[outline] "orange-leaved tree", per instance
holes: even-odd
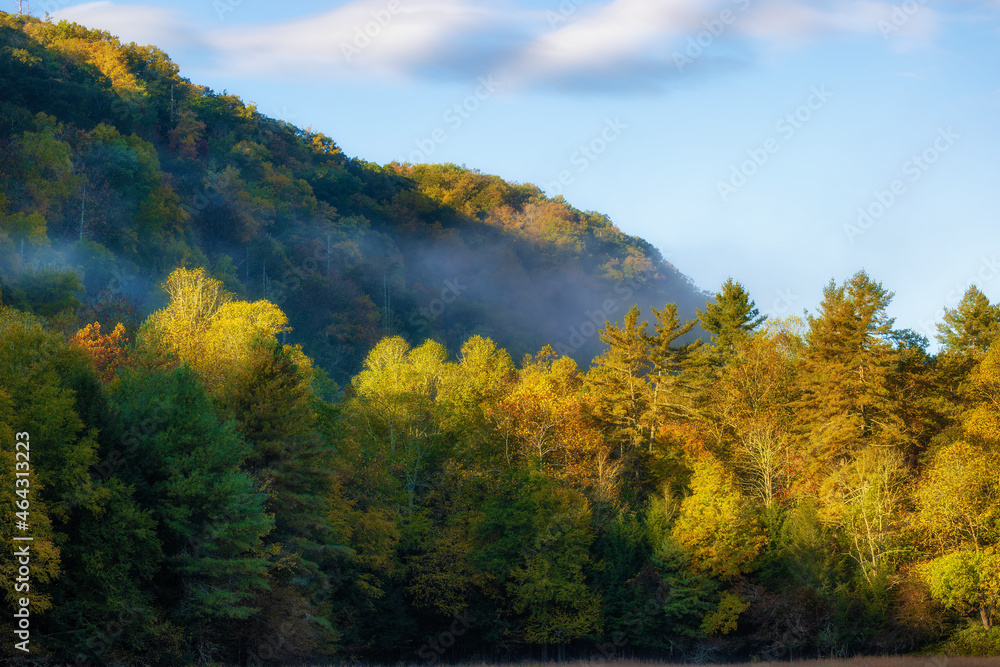
[[[534,359],[528,358],[513,389],[499,405],[498,410],[508,417],[500,424],[501,431],[507,430],[520,445],[521,457],[531,467],[573,484],[579,489],[591,491],[602,500],[610,500],[614,497],[618,474],[618,463],[612,460],[610,448],[596,422],[587,412],[581,391],[584,380],[573,359],[566,357],[557,358],[550,347],[545,347]]]
[[[96,370],[104,382],[110,382],[118,368],[127,362],[128,355],[126,347],[127,341],[123,324],[119,322],[110,334],[102,334],[100,322],[94,322],[79,330],[70,341],[70,346],[82,349],[93,359]]]

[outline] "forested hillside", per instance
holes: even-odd
[[[801,319],[767,320],[735,279],[702,298],[645,243],[536,190],[456,167],[368,164],[342,156],[331,139],[262,117],[233,96],[213,94],[181,79],[165,54],[75,26],[3,15],[0,252],[0,537],[0,580],[8,609],[0,655],[13,664],[300,664],[333,661],[431,663],[477,659],[654,657],[693,661],[922,652],[1000,656],[1000,476],[1000,308],[974,287],[942,318],[939,353],[886,315],[894,294],[864,272],[827,284],[819,310]]]
[[[233,94],[216,94],[181,77],[167,55],[155,48],[121,44],[111,35],[64,22],[57,25],[0,13],[0,217],[0,275],[11,303],[29,303],[38,290],[54,289],[99,311],[125,295],[143,315],[158,307],[155,287],[176,266],[203,266],[240,296],[279,303],[292,321],[288,340],[299,344],[342,385],[381,335],[398,334],[415,343],[431,336],[455,352],[470,334],[488,335],[519,356],[553,343],[585,363],[600,351],[592,317],[608,299],[615,300],[618,319],[637,296],[645,303],[677,302],[689,315],[705,298],[645,241],[621,233],[606,216],[578,211],[559,198],[549,200],[535,185],[517,185],[454,165],[377,165],[345,156],[330,137],[263,116]],[[69,277],[40,271],[75,270],[87,293],[70,291]],[[583,323],[590,335],[575,334]]]

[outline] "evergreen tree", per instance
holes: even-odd
[[[249,633],[252,638],[266,636],[268,627],[280,622],[284,624],[288,635],[273,657],[288,660],[307,657],[310,650],[329,645],[336,634],[319,620],[324,617],[324,606],[309,604],[310,599],[322,600],[333,585],[327,573],[333,568],[341,539],[330,524],[328,498],[334,492],[329,462],[331,451],[320,438],[311,404],[312,396],[302,370],[297,369],[288,351],[272,338],[257,342],[247,353],[247,364],[219,390],[225,410],[236,422],[237,430],[252,448],[245,464],[259,487],[267,490],[266,510],[274,517],[275,527],[264,542],[275,549],[271,574],[272,586],[285,589],[279,596],[272,590],[259,593],[257,603],[266,609],[257,619],[258,631]],[[292,624],[300,625],[293,633]]]
[[[1000,331],[1000,306],[991,304],[989,300],[974,284],[968,288],[958,306],[952,309],[946,308],[941,322],[937,325],[938,333],[937,338],[948,352],[970,354],[974,356],[984,353]]]
[[[715,363],[720,363],[734,352],[736,345],[754,332],[767,320],[767,316],[761,316],[754,302],[740,283],[728,278],[712,301],[707,303],[704,311],[697,310],[700,326],[711,335],[712,350]]]
[[[700,339],[684,344],[677,344],[678,340],[691,332],[697,323],[694,319],[681,325],[675,304],[666,304],[662,310],[653,309],[655,334],[645,336],[652,370],[649,376],[651,392],[649,422],[649,452],[652,453],[654,441],[661,426],[669,421],[688,420],[695,416],[695,403],[699,384],[691,364],[701,344]]]
[[[608,345],[608,350],[595,359],[592,367],[586,375],[584,385],[594,415],[606,428],[611,446],[615,450],[622,477],[632,480],[624,485],[629,494],[641,495],[646,474],[643,462],[651,448],[652,387],[650,383],[652,364],[649,355],[646,321],[639,322],[639,307],[634,305],[627,313],[621,326],[609,322],[599,333],[602,342]]]
[[[836,464],[870,443],[882,446],[899,446],[908,440],[905,427],[897,413],[896,397],[890,393],[890,379],[896,367],[891,337],[893,321],[886,312],[893,295],[861,271],[840,286],[831,281],[825,290],[818,314],[808,316],[809,329],[801,359],[800,382],[802,397],[797,404],[797,411],[808,454],[804,465],[807,478],[817,481],[817,476],[831,472]]]
[[[954,433],[953,438],[961,437],[959,425],[970,408],[977,402],[974,395],[976,391],[972,380],[977,368],[991,349],[991,344],[1000,331],[1000,306],[990,304],[989,300],[975,286],[971,286],[966,292],[958,306],[953,309],[945,309],[937,338],[943,345],[942,351],[936,356],[933,370],[934,384],[927,393],[940,401],[940,408],[945,422]]]
[[[172,635],[180,634],[177,627],[158,618],[152,584],[153,578],[162,565],[162,551],[152,510],[139,508],[131,489],[115,477],[111,477],[95,491],[93,506],[81,510],[71,526],[70,538],[64,549],[63,572],[49,625],[52,630],[51,646],[72,656],[78,661],[109,662],[117,656],[125,657],[155,647],[162,655],[176,660],[181,656],[171,651]]]
[[[598,632],[602,624],[599,596],[587,586],[587,576],[592,565],[589,552],[593,537],[590,512],[585,499],[574,491],[561,487],[541,473],[529,472],[515,478],[513,486],[502,496],[494,496],[483,509],[483,520],[476,531],[481,545],[476,558],[489,577],[497,579],[509,597],[509,613],[513,613],[521,629],[519,640],[544,646],[569,642]]]
[[[179,368],[169,372],[131,370],[125,373],[115,393],[119,420],[126,428],[133,425],[124,442],[129,442],[117,474],[136,489],[136,497],[144,507],[153,510],[166,563],[158,581],[172,591],[174,621],[190,630],[200,651],[224,643],[215,620],[245,620],[258,611],[254,603],[256,592],[267,588],[268,557],[263,553],[264,537],[274,528],[274,519],[265,512],[265,496],[242,468],[252,452],[230,422],[222,422],[202,384],[189,369]]]
[[[30,536],[30,587],[31,613],[41,617],[52,608],[61,568],[63,546],[69,538],[72,522],[83,506],[92,509],[99,505],[88,470],[97,460],[96,430],[83,422],[79,415],[77,399],[71,380],[77,374],[93,376],[88,358],[79,350],[71,350],[59,334],[48,332],[36,317],[0,305],[0,464],[1,499],[9,515],[0,524],[0,536],[10,545],[23,546],[12,540],[16,536]],[[0,551],[0,579],[4,583],[5,598],[13,609],[22,596],[15,591],[14,582],[21,565],[12,547]],[[9,641],[2,651],[13,651]]]

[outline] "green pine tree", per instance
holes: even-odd
[[[741,283],[728,278],[718,293],[714,296],[714,300],[707,303],[704,311],[698,310],[697,314],[702,328],[711,334],[711,354],[715,363],[720,363],[733,354],[737,344],[747,338],[766,321],[767,316],[761,316],[757,307]]]
[[[143,507],[154,510],[166,562],[161,581],[174,591],[173,610],[177,620],[193,631],[199,642],[211,634],[214,621],[229,619],[247,619],[258,610],[253,604],[257,592],[268,587],[268,559],[262,551],[265,536],[274,528],[274,518],[265,512],[264,495],[247,473],[240,470],[251,454],[250,446],[237,434],[233,423],[221,421],[205,389],[193,372],[183,367],[169,372],[132,370],[125,373],[116,392],[119,420],[130,429],[123,440],[127,445],[119,470],[124,482],[134,485]]]

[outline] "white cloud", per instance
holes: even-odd
[[[632,57],[652,43],[676,35],[695,26],[702,13],[698,8],[705,3],[696,0],[614,0],[596,11],[568,18],[568,24],[542,36],[525,47],[523,55],[526,64],[545,67],[572,67],[607,64],[609,60]]]
[[[806,3],[789,0],[774,0],[770,2],[759,4],[739,26],[741,32],[759,39],[768,41],[781,40],[797,41],[832,33],[871,33],[875,31],[878,18],[887,13],[888,4],[869,2],[838,2],[822,7],[822,3]]]
[[[724,39],[739,36],[749,37],[766,46],[793,47],[826,36],[840,34],[879,35],[879,21],[890,21],[901,11],[889,3],[846,0],[827,2],[804,2],[800,0],[653,0],[614,0],[597,11],[582,15],[565,26],[544,35],[525,48],[524,61],[538,73],[560,68],[607,67],[617,59],[635,62],[682,36],[704,32],[711,22],[720,33],[712,36]],[[927,41],[934,35],[939,14],[921,5],[913,15],[906,15],[897,32],[911,42],[916,39]]]
[[[769,45],[791,47],[829,35],[842,34],[872,35],[897,37],[896,46],[904,42],[910,46],[929,46],[937,32],[941,15],[925,5],[921,5],[916,2],[906,3],[907,7],[913,6],[914,10],[904,11],[901,6],[905,3],[872,2],[853,0],[837,0],[833,2],[808,3],[791,0],[774,0],[758,6],[737,29],[743,33]]]
[[[529,84],[568,81],[585,86],[611,82],[624,86],[665,78],[675,47],[689,36],[704,31],[707,21],[716,21],[724,10],[732,13],[719,40],[738,40],[752,53],[761,49],[794,47],[838,35],[861,35],[883,40],[878,22],[891,20],[896,4],[859,0],[612,0],[603,4],[571,2],[572,11],[553,22],[553,11],[526,11],[491,2],[471,0],[357,0],[316,16],[270,25],[209,26],[182,22],[175,11],[139,5],[120,5],[104,0],[60,10],[55,16],[111,31],[126,41],[155,44],[167,50],[199,49],[193,65],[222,75],[266,77],[409,77],[440,76],[466,79],[491,72],[502,73],[508,81]],[[924,4],[886,39],[890,48],[911,48],[932,43],[942,16]]]
[[[61,3],[51,0],[52,7],[46,7],[44,2],[40,10],[49,12],[55,21],[65,20],[94,28],[105,30],[117,36],[123,43],[134,42],[142,45],[151,44],[162,48],[185,45],[198,42],[198,31],[192,29],[177,18],[175,11],[145,5],[121,5],[105,0],[77,5],[61,9],[55,9]]]
[[[266,75],[322,72],[329,75],[349,75],[355,73],[397,75],[411,71],[413,67],[432,58],[456,35],[481,28],[491,17],[490,11],[470,5],[466,0],[429,0],[425,2],[387,2],[383,0],[359,0],[323,14],[275,26],[245,27],[210,31],[206,36],[207,41],[226,58],[225,66],[235,73]]]

